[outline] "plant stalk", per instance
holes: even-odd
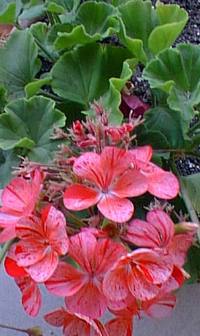
[[[5,329],[7,329],[19,332],[26,333],[27,333],[27,330],[25,329],[21,329],[19,328],[6,325],[0,324],[0,328]]]
[[[3,261],[5,256],[7,251],[8,251],[14,240],[12,239],[10,240],[4,244],[1,250],[0,251],[0,265]]]

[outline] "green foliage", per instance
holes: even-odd
[[[199,215],[200,215],[200,202],[199,198],[200,192],[200,173],[195,174],[184,177],[181,177],[181,181],[186,189],[188,194],[188,196],[190,199],[194,208]]]
[[[81,6],[77,12],[76,19],[77,24],[75,25],[73,24],[69,25],[66,32],[60,33],[58,37],[55,42],[55,46],[58,50],[61,49],[67,49],[71,48],[76,45],[81,45],[94,42],[108,36],[117,29],[118,23],[115,17],[113,16],[114,12],[114,8],[106,3],[98,3],[90,1],[85,3]]]
[[[131,75],[132,72],[128,70],[128,62],[124,69],[123,66],[123,62],[131,55],[126,49],[109,46],[105,47],[97,44],[89,44],[66,53],[58,60],[52,70],[52,87],[55,93],[64,98],[82,105],[84,109],[88,109],[90,103],[104,95],[111,85],[112,96],[118,91],[117,96],[127,80]],[[115,103],[114,107],[110,106],[110,109],[115,113],[120,114],[118,107]],[[126,78],[123,82],[111,79],[113,77],[119,77],[121,76]]]
[[[19,157],[18,157],[16,152],[13,150],[3,151],[5,150],[0,150],[0,186],[1,190],[6,184],[8,184],[11,177],[12,170],[16,167],[17,167],[20,161]]]
[[[23,97],[25,94],[24,88],[28,83],[33,81],[36,75],[40,68],[40,62],[38,58],[38,49],[31,34],[27,29],[23,31],[15,31],[10,38],[6,44],[4,48],[0,48],[0,83],[7,91],[9,99],[14,99],[19,97]]]
[[[63,127],[65,124],[65,115],[56,109],[55,108],[55,104],[52,100],[42,97],[34,97],[28,100],[22,99],[16,100],[8,104],[5,109],[5,113],[1,114],[0,119],[0,148],[6,150],[17,148],[25,149],[24,150],[32,160],[47,162],[51,159],[53,154],[52,151],[56,149],[57,145],[57,141],[51,140],[50,138],[53,132],[54,127]]]
[[[15,22],[16,10],[16,5],[14,0],[1,0],[0,3],[0,24],[13,24]]]
[[[199,282],[200,276],[200,248],[196,246],[193,246],[190,250],[187,257],[187,262],[184,267],[186,270],[190,275],[191,276],[188,282],[191,283]]]
[[[180,121],[181,122],[185,123],[185,127],[188,128],[189,123],[194,115],[194,107],[200,103],[200,47],[195,45],[185,44],[181,44],[173,49],[168,49],[160,53],[157,58],[148,63],[144,73],[144,78],[149,81],[151,88],[159,88],[168,94],[168,104],[171,109],[176,111],[181,112]]]
[[[187,22],[188,18],[187,12],[176,5],[165,5],[160,2],[154,10],[151,1],[132,0],[119,7],[119,11],[121,18],[121,38],[123,43],[141,62],[146,63],[148,59],[166,48],[170,47],[179,35]]]
[[[182,116],[175,111],[174,111],[166,107],[160,107],[152,108],[145,113],[145,119],[144,128],[141,137],[143,138],[145,133],[145,140],[152,143],[153,147],[158,149],[167,148],[184,148],[184,138],[183,131],[181,128],[180,117]],[[144,139],[141,140],[144,142]],[[149,141],[147,140],[149,137]]]

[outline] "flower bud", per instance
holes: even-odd
[[[187,233],[191,233],[195,234],[198,228],[198,224],[191,222],[181,222],[175,225],[175,232],[176,234]]]

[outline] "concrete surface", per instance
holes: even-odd
[[[163,320],[154,320],[147,318],[135,321],[135,329],[134,336],[200,336],[200,285],[188,285],[182,288],[178,294],[178,304],[175,310],[172,314],[171,317]],[[23,328],[29,328],[37,325],[42,328],[45,336],[61,336],[61,330],[56,328],[52,328],[43,321],[42,316],[53,309],[62,305],[63,300],[53,296],[47,295],[44,290],[43,301],[43,306],[40,317],[34,319],[27,316],[24,312],[20,305],[20,294],[14,282],[4,274],[3,268],[0,269],[0,324],[5,324]],[[0,336],[23,336],[24,334],[3,329],[0,329]]]

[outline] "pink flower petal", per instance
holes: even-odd
[[[25,268],[27,272],[31,277],[34,281],[39,282],[43,282],[48,280],[54,272],[58,264],[58,258],[57,253],[51,250],[50,250],[46,252],[45,255],[42,259],[28,267]]]
[[[0,244],[2,244],[14,238],[15,238],[16,234],[15,229],[15,225],[13,226],[8,226],[8,227],[1,230],[1,226],[0,229]]]
[[[147,214],[147,221],[151,224],[152,230],[154,227],[154,231],[158,231],[160,238],[160,240],[157,236],[157,240],[159,243],[158,247],[163,247],[168,245],[171,241],[174,235],[174,224],[168,214],[162,210],[156,209],[155,210],[149,211]]]
[[[129,151],[115,147],[109,146],[111,147],[105,147],[102,152],[101,155],[101,168],[103,172],[104,176],[104,182],[102,186],[107,187],[117,178],[126,171],[129,167],[131,163],[131,157],[129,153]]]
[[[87,283],[75,294],[66,298],[66,305],[70,311],[85,315],[91,318],[97,318],[101,317],[104,313],[107,307],[107,304],[105,296],[103,294],[93,282],[92,281]]]
[[[157,318],[160,319],[166,317],[167,317],[170,315],[176,304],[176,299],[175,295],[171,294],[166,294],[165,296],[158,298],[158,300],[155,299],[155,303],[153,299],[151,304],[149,304],[148,308],[145,309],[145,313],[149,316],[153,318]]]
[[[41,221],[38,217],[34,216],[30,217],[25,217],[25,216],[21,218],[20,218],[16,225],[16,233],[17,237],[23,240],[24,242],[29,243],[32,245],[32,242],[36,241],[38,245],[41,244],[41,248],[43,246],[44,234],[43,227],[42,229]]]
[[[98,202],[100,198],[100,194],[93,189],[90,188],[80,184],[74,184],[67,188],[64,194],[64,204],[67,209],[77,211],[86,209],[94,205]]]
[[[71,266],[71,265],[64,262],[60,262],[57,268],[53,274],[45,283],[45,285],[49,292],[55,295],[57,295],[62,297],[69,296],[73,295],[83,287],[87,280],[87,279],[83,273]]]
[[[151,159],[153,152],[152,147],[150,146],[141,146],[129,151],[132,156],[134,159],[134,161],[141,161],[143,163],[148,163]]]
[[[15,254],[18,266],[26,267],[34,264],[40,261],[45,255],[45,248],[39,243],[31,244],[28,242],[22,242],[22,241],[16,244]]]
[[[44,318],[46,322],[53,326],[58,327],[64,326],[63,327],[63,335],[66,336],[73,336],[77,335],[86,336],[109,336],[100,321],[94,320],[80,314],[73,313],[62,308],[49,313],[44,316]]]
[[[170,172],[167,172],[152,163],[149,163],[145,168],[145,165],[141,171],[141,172],[148,180],[148,191],[155,196],[164,199],[171,199],[177,196],[179,192],[179,184],[178,180],[174,174]]]
[[[174,266],[173,269],[173,271],[170,277],[161,287],[160,292],[162,295],[167,294],[180,288],[183,284],[186,278],[186,272],[180,268],[176,266]]]
[[[148,185],[145,177],[137,170],[133,169],[129,169],[122,175],[114,185],[112,188],[112,193],[121,198],[128,197],[133,197],[138,196],[143,194],[147,191],[148,187]]]
[[[66,221],[64,216],[62,212],[51,206],[52,207],[48,207],[48,213],[45,221],[45,218],[44,221],[44,225],[43,223],[44,232],[47,236],[49,240],[51,243],[51,245],[56,251],[59,255],[63,255],[67,253],[68,252],[69,242],[68,237],[66,231]],[[43,213],[45,213],[46,209],[45,210],[44,208]]]
[[[146,280],[144,276],[142,277],[140,273],[135,270],[134,269],[134,273],[130,274],[129,272],[128,277],[128,287],[131,293],[135,298],[140,300],[142,301],[149,300],[155,297],[159,292],[159,287],[147,281]]]
[[[155,230],[148,223],[142,220],[138,219],[133,219],[129,224],[127,230],[126,235],[124,235],[124,238],[135,245],[142,247],[154,248],[158,246],[159,240],[159,232]]]
[[[97,253],[96,255],[97,243],[97,239],[91,232],[85,231],[71,237],[70,242],[70,249],[69,253],[72,258],[81,266],[83,270],[90,273],[94,272],[96,267],[96,261]]]
[[[100,212],[107,218],[115,222],[122,223],[127,221],[132,217],[134,209],[132,202],[126,199],[120,198],[113,195],[104,195],[104,196],[100,201],[97,206]]]
[[[105,274],[121,256],[127,253],[127,251],[122,244],[118,243],[115,242],[110,239],[103,239],[98,241],[98,243],[96,247],[94,264],[96,267],[96,274]]]
[[[135,263],[137,266],[137,273],[139,272],[141,277],[144,277],[149,283],[156,284],[161,284],[168,280],[172,273],[173,269],[173,265],[171,261],[169,258],[165,258],[163,257],[159,254],[151,250],[141,248],[136,250],[131,253],[129,253],[129,256],[131,263]]]
[[[22,293],[22,304],[27,314],[33,317],[34,317],[38,314],[41,307],[42,301],[42,299],[40,291],[37,285],[30,277],[26,277],[22,278],[21,277],[16,279],[15,280]]]
[[[168,215],[164,211],[160,210],[153,210],[148,212],[147,217],[147,222],[137,219],[131,221],[128,228],[125,238],[130,241],[137,246],[153,248],[163,248],[168,246],[174,235],[174,225],[172,221]]]
[[[97,154],[92,152],[88,152],[90,153],[85,153],[80,156],[80,157],[76,159],[73,167],[74,173],[80,177],[92,182],[98,186],[100,187],[101,186],[103,181],[102,179],[102,175],[103,173],[100,166],[100,155]]]
[[[133,336],[133,323],[132,319],[119,318],[115,318],[106,323],[105,327],[108,332],[109,336],[118,336],[116,335],[125,336]]]
[[[12,180],[8,186],[4,190],[2,194],[2,203],[3,207],[12,213],[12,214],[25,216],[30,214],[33,210],[39,194],[41,187],[43,176],[41,172],[37,168],[33,173],[33,174],[30,180],[27,180],[21,177],[18,177]]]
[[[127,272],[125,268],[123,267],[119,267],[108,272],[105,276],[103,282],[103,291],[106,296],[109,300],[116,301],[120,301],[127,298],[126,297],[130,294],[127,284]]]
[[[174,236],[168,249],[170,255],[175,265],[182,267],[185,264],[186,260],[187,253],[192,244],[194,240],[194,235],[191,233],[187,233],[183,234],[178,234]]]
[[[46,322],[55,327],[62,327],[64,324],[66,317],[66,312],[63,308],[59,308],[61,309],[58,309],[45,315],[44,318]]]

